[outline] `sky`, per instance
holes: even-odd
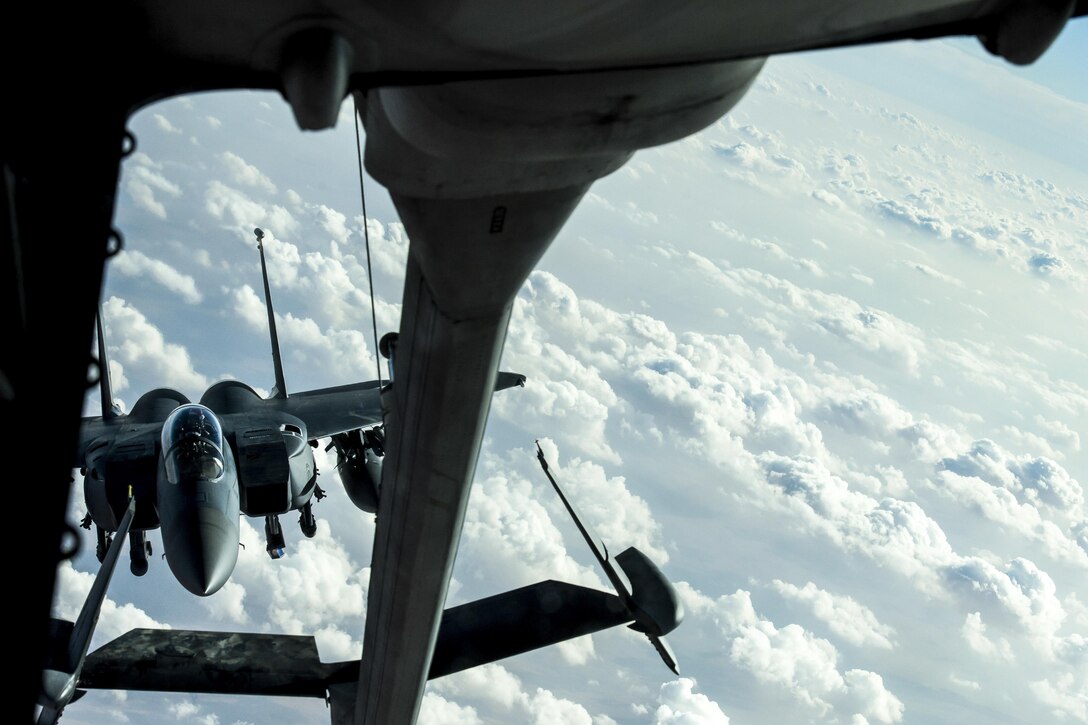
[[[501,367],[528,375],[527,386],[495,395],[448,598],[451,606],[552,577],[606,589],[606,581],[536,464],[532,442],[539,438],[561,483],[612,550],[635,545],[659,564],[681,592],[687,619],[669,638],[683,674],[670,674],[643,637],[621,628],[431,682],[423,702],[420,723],[831,723],[1088,722],[1088,319],[1088,90],[1072,59],[1084,57],[1083,20],[1035,71],[1012,69],[959,40],[910,43],[772,58],[733,112],[694,137],[638,153],[624,168],[595,184],[517,296]],[[124,164],[116,220],[127,246],[108,266],[104,313],[115,390],[127,410],[145,390],[170,385],[195,400],[213,381],[235,377],[267,393],[273,380],[252,227],[263,227],[288,389],[301,391],[375,377],[351,104],[334,131],[300,135],[283,100],[273,94],[233,93],[183,97],[145,109],[130,122],[139,148]],[[140,626],[314,634],[326,662],[359,657],[374,519],[349,506],[330,457],[319,449],[319,535],[306,541],[286,515],[287,558],[268,561],[258,521],[243,520],[239,563],[229,584],[206,600],[185,593],[156,554],[146,578],[117,572],[95,643]],[[327,723],[322,702],[95,691],[68,709],[64,722]],[[397,328],[407,240],[387,194],[369,178],[365,182],[379,334]],[[57,614],[73,618],[96,570],[90,533],[79,558],[60,570]],[[85,513],[78,476],[69,516]]]

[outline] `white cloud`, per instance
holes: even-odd
[[[930,266],[920,262],[907,263],[908,267],[926,276],[959,288],[965,287],[963,281],[953,276],[940,271]]]
[[[289,211],[278,205],[266,205],[253,200],[244,193],[219,181],[212,181],[208,183],[205,195],[205,211],[216,219],[224,222],[247,244],[254,243],[253,229],[258,226],[275,237],[293,234],[299,227],[299,223]]]
[[[556,650],[565,663],[574,666],[582,666],[596,658],[594,642],[592,635],[587,635],[561,642],[556,645]]]
[[[553,441],[544,437],[539,441],[553,475],[563,488],[565,493],[575,504],[579,512],[604,540],[612,551],[616,553],[634,545],[661,567],[668,563],[669,557],[661,542],[661,527],[653,518],[651,508],[644,499],[631,493],[623,476],[608,477],[602,466],[576,458],[565,462]],[[552,509],[565,517],[566,513],[557,506]]]
[[[108,299],[104,306],[104,322],[110,355],[117,358],[125,367],[126,375],[131,376],[136,374],[159,381],[158,385],[176,388],[191,395],[197,395],[207,387],[207,379],[193,368],[188,351],[180,345],[167,342],[162,332],[134,307],[123,299],[113,296]]]
[[[194,304],[201,302],[202,296],[192,276],[181,273],[173,267],[160,260],[151,258],[137,250],[125,250],[113,260],[111,268],[116,269],[127,276],[138,277],[146,275],[166,289],[177,294],[187,303]]]
[[[108,596],[103,602],[93,640],[92,648],[113,640],[135,628],[170,629],[169,625],[159,622],[131,603],[119,604]],[[70,562],[64,561],[57,569],[56,593],[54,604],[55,616],[74,622],[78,617],[95,579],[95,574],[79,571],[73,568]]]
[[[659,706],[654,715],[654,725],[727,725],[730,721],[718,704],[702,694],[694,691],[695,683],[691,678],[680,678],[673,681],[662,684],[658,698]]]
[[[319,211],[322,218],[322,225],[326,232],[330,234],[337,243],[343,244],[347,243],[352,233],[347,226],[347,218],[344,214],[324,205],[319,205]]]
[[[818,417],[862,438],[883,439],[890,433],[897,432],[914,424],[913,416],[888,396],[871,389],[856,386],[843,390],[838,390],[825,385],[821,392],[821,399],[813,412]]]
[[[910,578],[925,591],[936,591],[941,568],[958,561],[941,527],[916,502],[885,498],[879,501],[851,489],[845,481],[831,473],[822,462],[808,458],[791,459],[764,453],[761,457],[767,482],[781,491],[790,507],[814,528],[828,536],[839,545],[873,558]]]
[[[815,636],[794,623],[780,628],[756,613],[749,592],[741,590],[714,600],[682,583],[678,588],[684,602],[693,612],[710,614],[727,641],[731,661],[761,682],[775,685],[785,690],[819,717],[825,717],[834,711],[840,713],[853,712],[879,722],[892,723],[901,720],[905,709],[901,701],[885,688],[881,677],[873,672],[857,669],[840,672],[838,668],[839,653],[830,642]]]
[[[459,705],[431,692],[426,692],[422,700],[418,720],[421,725],[475,725],[482,722],[474,708]]]
[[[1058,463],[1045,457],[1013,456],[989,439],[983,439],[974,442],[968,450],[955,457],[944,458],[940,463],[940,467],[959,476],[980,478],[994,486],[1001,486],[1013,493],[1020,502],[1048,506],[1064,513],[1076,514],[1083,509],[1084,493],[1079,483]]]
[[[560,723],[567,725],[604,725],[612,720],[604,716],[593,719],[584,707],[570,700],[556,696],[552,691],[538,687],[532,692],[523,689],[520,680],[500,665],[489,664],[432,681],[425,696],[425,704],[428,697],[436,698],[431,708],[440,708],[466,720],[436,720],[432,722],[476,722],[477,710],[472,707],[455,706],[447,697],[476,702],[483,706],[499,706],[500,721],[532,722],[541,725]]]
[[[168,707],[168,711],[178,719],[188,718],[193,717],[200,712],[200,707],[188,699],[172,703]]]
[[[1056,635],[1067,616],[1056,594],[1056,587],[1051,577],[1029,560],[1016,558],[1009,562],[1003,570],[986,561],[976,557],[967,557],[960,564],[948,568],[945,573],[950,586],[968,601],[977,604],[988,616],[1018,628],[1029,637],[1038,650],[1051,656],[1061,647],[1062,639]],[[966,638],[969,630],[982,634],[980,613],[968,617],[964,632]]]
[[[956,475],[942,470],[938,475],[937,489],[940,493],[976,510],[988,519],[1042,544],[1048,554],[1058,560],[1088,568],[1088,553],[1078,546],[1076,539],[1077,527],[1072,527],[1068,537],[1055,522],[1044,519],[1036,506],[1019,503],[1014,495],[1004,488],[993,485],[977,477]]]
[[[731,145],[711,144],[719,157],[734,165],[746,170],[744,178],[764,188],[756,181],[757,177],[750,172],[794,179],[798,181],[809,178],[804,165],[796,159],[781,153],[768,152],[762,147],[743,142]]]
[[[329,521],[319,517],[317,533],[313,539],[298,537],[290,540],[286,557],[273,562],[268,559],[263,536],[243,517],[240,529],[242,548],[231,581],[239,587],[230,591],[229,604],[244,599],[245,612],[257,621],[268,623],[273,631],[289,634],[316,634],[321,654],[327,662],[357,658],[361,651],[361,644],[346,633],[362,633],[370,569],[357,564],[339,539],[333,537]]]
[[[170,120],[163,115],[156,113],[153,118],[157,127],[164,132],[172,134],[181,134],[182,130],[174,126]]]
[[[926,353],[925,336],[919,328],[885,311],[865,306],[846,296],[800,287],[787,280],[753,269],[727,269],[694,252],[688,252],[687,257],[692,266],[709,280],[742,297],[753,298],[768,308],[790,316],[796,316],[813,326],[845,341],[885,362],[896,365],[916,378],[919,374],[921,362]]]
[[[949,674],[949,681],[958,687],[971,691],[979,691],[981,687],[980,683],[969,679],[960,678],[954,674]]]
[[[844,205],[843,201],[835,194],[824,189],[816,189],[811,192],[811,196],[816,200],[834,209],[842,209]]]
[[[219,158],[226,168],[234,183],[255,188],[267,194],[275,194],[277,190],[276,186],[267,175],[261,172],[258,168],[232,152],[227,151],[219,154]]]
[[[428,687],[437,693],[457,697],[477,699],[494,703],[507,710],[522,706],[526,698],[520,680],[501,665],[492,663],[469,669],[432,681]]]
[[[396,222],[385,223],[370,217],[366,222],[366,228],[369,236],[370,250],[375,271],[380,271],[399,281],[403,278],[408,251],[409,239],[402,223]],[[363,228],[363,219],[361,215],[353,218],[358,228]],[[365,257],[359,254],[360,264],[365,263]]]
[[[967,614],[961,633],[964,639],[972,650],[984,656],[1010,662],[1014,661],[1014,654],[1008,641],[1004,638],[992,639],[986,635],[987,626],[982,622],[980,611]]]
[[[885,688],[881,676],[870,671],[855,669],[851,669],[844,674],[849,699],[867,720],[885,723],[899,722],[905,713],[905,706],[899,699]]]
[[[170,197],[177,198],[182,196],[181,187],[168,179],[157,169],[158,165],[143,153],[133,154],[131,165],[126,167],[125,180],[125,190],[133,201],[147,212],[160,219],[166,219],[167,215],[165,206],[155,194],[160,193]]]
[[[488,579],[496,590],[515,588],[549,578],[608,590],[594,569],[582,566],[567,554],[563,536],[539,497],[546,490],[542,487],[539,474],[534,473],[532,479],[521,477],[513,466],[484,452],[481,458],[466,513],[460,548],[465,562],[472,562],[462,577]],[[536,465],[530,454],[523,456],[528,465]],[[573,524],[566,524],[567,528],[573,533]],[[588,549],[580,549],[580,553],[588,554]]]
[[[593,719],[585,708],[575,702],[555,696],[551,691],[539,687],[529,699],[528,711],[533,725],[551,725],[555,723],[562,723],[566,725],[593,725]]]
[[[1053,680],[1039,680],[1030,683],[1031,690],[1042,702],[1049,706],[1054,716],[1060,720],[1070,717],[1083,722],[1088,722],[1088,675],[1082,667],[1078,672],[1067,672],[1058,676]]]
[[[1034,419],[1036,423],[1044,430],[1053,444],[1060,447],[1068,448],[1074,451],[1081,450],[1080,434],[1062,421],[1053,421],[1045,419],[1040,415],[1036,415]]]
[[[890,638],[894,635],[894,629],[879,622],[872,611],[849,596],[836,595],[818,588],[812,581],[799,588],[792,584],[776,579],[771,582],[771,587],[783,597],[804,603],[811,607],[813,614],[826,623],[834,633],[856,646],[871,646],[890,650],[893,646]]]
[[[245,607],[245,588],[233,581],[227,581],[222,588],[212,595],[199,600],[201,604],[215,620],[231,622],[237,624],[245,624],[250,620]]]
[[[367,335],[355,329],[322,328],[311,318],[301,318],[289,313],[282,315],[276,312],[276,324],[284,359],[300,365],[320,366],[328,385],[352,382],[363,379],[373,371],[374,356],[367,344]],[[263,301],[249,285],[227,291],[231,310],[254,330],[267,333],[267,314]]]

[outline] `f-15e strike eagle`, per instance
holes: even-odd
[[[129,535],[132,574],[145,574],[151,547],[145,532],[160,527],[165,557],[174,576],[189,591],[200,596],[212,595],[224,585],[235,568],[239,549],[239,514],[264,518],[267,552],[273,560],[284,556],[286,544],[278,516],[298,510],[301,532],[313,538],[317,527],[311,504],[324,496],[312,450],[320,439],[331,438],[340,475],[350,499],[364,512],[375,513],[378,504],[383,448],[380,380],[287,394],[263,245],[263,230],[254,229],[260,257],[276,384],[266,399],[242,382],[227,379],[212,385],[195,404],[175,389],[159,388],[142,395],[126,416],[113,401],[102,321],[97,321],[102,416],[84,419],[78,456],[88,513],[83,526],[96,525],[100,563],[133,497],[136,509]],[[501,372],[496,389],[524,384],[524,376]]]
[[[361,663],[337,685],[354,707],[339,710],[338,722],[393,725],[413,722],[437,654],[443,608],[515,293],[593,182],[621,167],[635,150],[680,139],[719,119],[745,94],[769,55],[881,41],[972,34],[993,53],[1016,63],[1031,63],[1043,53],[1071,17],[1088,14],[1088,0],[878,0],[696,0],[667,4],[637,0],[601,3],[464,0],[379,3],[368,0],[271,0],[257,4],[189,0],[183,3],[123,0],[108,4],[9,3],[4,7],[3,90],[7,110],[0,119],[0,240],[0,310],[5,340],[0,357],[0,440],[20,441],[41,409],[53,411],[56,446],[79,451],[78,420],[104,266],[116,247],[111,223],[128,116],[156,100],[185,93],[226,89],[280,90],[304,131],[333,126],[344,98],[354,94],[366,132],[366,168],[388,190],[410,237],[394,388],[387,401],[380,515],[377,520]],[[31,554],[16,619],[27,622],[39,661],[18,674],[12,686],[32,704],[50,648],[50,602],[66,524],[68,455],[39,467],[38,522],[24,543]],[[81,233],[63,237],[55,224],[60,199]],[[40,359],[49,359],[60,372],[50,386],[40,380]],[[70,310],[56,316],[56,289],[66,290]],[[65,109],[82,109],[77,135]],[[64,246],[65,264],[56,264],[58,244]]]

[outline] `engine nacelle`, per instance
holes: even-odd
[[[377,513],[381,481],[384,452],[384,437],[382,428],[378,426],[366,430],[358,429],[332,436],[331,443],[337,454],[337,469],[345,489],[351,501],[361,510],[370,513]]]

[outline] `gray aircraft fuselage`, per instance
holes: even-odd
[[[161,527],[163,548],[172,573],[187,590],[203,597],[219,590],[231,575],[237,560],[239,545],[239,515],[273,517],[308,505],[315,491],[317,472],[305,422],[276,406],[276,401],[261,399],[250,387],[235,381],[224,381],[210,388],[196,405],[174,390],[160,389],[143,395],[129,415],[86,421],[84,428],[84,492],[90,518],[104,532],[116,531],[131,486],[137,504],[133,531],[143,547],[143,532]],[[197,465],[179,465],[178,458],[185,455],[184,442],[171,440],[171,428],[187,412],[203,417],[218,436],[191,444],[207,451],[206,470]],[[140,552],[133,552],[134,572],[138,574],[136,562]]]

